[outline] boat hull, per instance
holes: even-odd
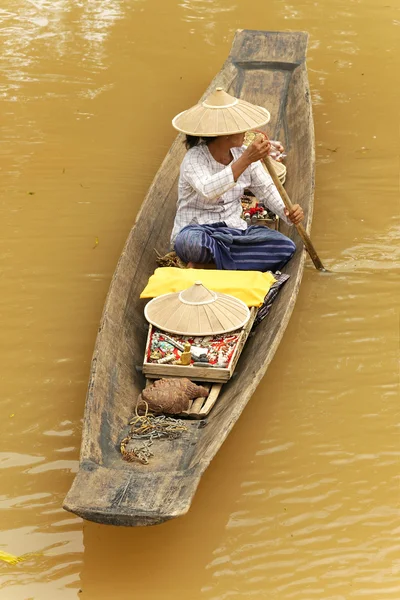
[[[168,153],[155,178],[129,236],[113,277],[100,325],[93,357],[85,411],[79,471],[64,503],[64,508],[86,519],[107,524],[130,526],[157,524],[182,515],[188,511],[201,477],[242,412],[265,373],[282,338],[296,300],[304,268],[305,254],[296,230],[283,224],[282,231],[296,242],[297,252],[284,270],[291,276],[275,302],[269,315],[258,327],[255,335],[246,343],[233,378],[223,387],[217,403],[205,420],[187,422],[188,430],[181,439],[157,441],[153,447],[155,455],[147,465],[122,461],[118,445],[127,430],[136,399],[145,384],[143,376],[136,368],[143,360],[147,327],[143,316],[144,302],[139,295],[156,266],[154,249],[163,254],[169,250],[169,239],[176,208],[179,167],[185,153],[183,139],[180,134]],[[267,108],[272,114],[267,129],[270,137],[283,141],[287,152],[287,178],[285,187],[292,200],[301,204],[305,213],[305,228],[310,231],[313,206],[315,157],[313,121],[305,60],[308,35],[303,32],[273,32],[241,30],[236,34],[229,57],[202,98],[219,85],[231,94]]]

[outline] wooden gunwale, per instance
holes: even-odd
[[[163,162],[148,192],[118,263],[105,304],[94,351],[85,410],[79,470],[64,503],[64,508],[86,519],[102,523],[130,526],[157,524],[185,514],[188,510],[202,474],[220,447],[263,377],[282,338],[296,300],[304,268],[305,254],[295,228],[282,228],[296,243],[298,251],[284,270],[291,276],[275,302],[269,315],[258,327],[254,336],[247,342],[236,369],[237,376],[223,386],[218,401],[204,421],[188,421],[188,432],[179,440],[167,440],[154,444],[155,456],[147,466],[123,461],[119,452],[119,443],[125,432],[137,397],[145,384],[144,377],[134,367],[142,363],[146,337],[146,330],[143,312],[144,303],[138,296],[156,265],[154,249],[162,254],[168,251],[170,233],[175,213],[179,167],[184,154],[182,136],[178,136]],[[304,207],[306,231],[310,230],[313,206],[314,180],[314,137],[312,115],[305,60],[308,34],[301,32],[273,32],[241,30],[236,34],[229,57],[203,96],[220,85],[232,94],[268,108],[273,118],[266,128],[271,137],[282,140],[288,153],[286,188],[290,196]]]

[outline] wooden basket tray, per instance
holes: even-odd
[[[197,381],[214,382],[226,382],[231,378],[242,350],[250,332],[258,309],[254,307],[250,311],[250,318],[245,327],[241,330],[238,342],[227,368],[212,367],[189,366],[153,363],[147,362],[147,358],[153,330],[153,327],[150,323],[147,340],[143,366],[143,373],[147,378],[154,379],[158,379],[162,377],[186,377],[191,380]]]

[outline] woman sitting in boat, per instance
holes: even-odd
[[[294,254],[296,247],[293,241],[281,233],[263,226],[249,226],[241,217],[242,211],[241,198],[245,189],[249,189],[256,197],[258,201],[288,223],[299,224],[303,219],[303,209],[296,203],[291,212],[287,211],[272,179],[260,161],[270,152],[271,146],[267,139],[257,139],[245,149],[243,145],[245,132],[266,124],[270,119],[269,112],[263,108],[235,98],[218,88],[204,102],[176,116],[172,123],[177,130],[186,134],[186,145],[188,149],[180,170],[177,210],[171,240],[178,257],[190,267],[201,268],[213,261],[218,269],[276,271],[283,267]]]

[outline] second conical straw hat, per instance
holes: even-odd
[[[250,312],[247,306],[240,300],[230,295],[214,292],[205,287],[198,281],[191,287],[181,292],[166,294],[153,299],[145,306],[145,316],[148,321],[157,327],[167,332],[183,335],[191,335],[198,336],[219,334],[229,332],[243,327],[249,319]]]
[[[173,127],[179,131],[189,135],[202,136],[209,136],[230,135],[247,131],[262,126],[269,122],[270,118],[270,113],[264,108],[234,97],[229,94],[219,87],[202,102],[178,114],[172,121]]]

